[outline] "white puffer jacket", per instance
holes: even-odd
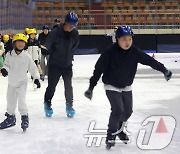
[[[39,44],[38,40],[34,40],[33,42],[29,40],[28,39],[27,47],[27,51],[35,62],[36,60],[40,63],[41,58],[41,54],[40,43]]]
[[[0,42],[0,56],[2,56],[5,51],[4,47],[4,43],[2,42]]]
[[[27,75],[27,71],[29,71],[31,75],[32,75],[34,79],[38,79],[40,78],[38,70],[34,62],[28,53],[22,51],[18,56],[14,50],[12,51],[7,53],[4,64],[3,68],[5,68],[7,70],[8,74],[8,80],[10,85],[15,86],[19,85],[19,83],[26,82],[28,81]]]

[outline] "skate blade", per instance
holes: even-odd
[[[25,133],[27,129],[25,127],[23,130],[24,134]]]
[[[131,143],[131,140],[118,140],[120,141],[116,141],[116,143],[120,143],[127,144]]]
[[[109,150],[111,149],[111,145],[106,145],[106,149]]]
[[[125,144],[128,144],[130,142],[128,141],[121,141]]]
[[[115,145],[107,144],[106,144],[106,149],[109,150],[113,147],[116,145],[114,144]]]
[[[67,114],[68,119],[69,118],[73,118],[74,117],[74,113],[73,115],[71,114]]]
[[[47,117],[52,117],[53,113],[53,109],[52,111],[46,111],[46,109],[44,109],[45,115]]]
[[[52,116],[52,114],[45,114],[46,117],[51,118]]]
[[[12,125],[9,126],[4,128],[0,128],[0,130],[2,130],[10,128],[15,126],[16,124]]]

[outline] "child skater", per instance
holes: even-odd
[[[133,105],[132,90],[131,86],[135,77],[136,72],[138,63],[152,67],[154,69],[163,73],[166,80],[168,81],[172,76],[172,72],[166,69],[163,64],[162,64],[142,51],[132,44],[133,40],[133,32],[129,26],[122,26],[117,29],[116,34],[116,43],[109,48],[101,55],[96,64],[93,76],[90,79],[90,84],[89,89],[85,92],[85,96],[91,100],[93,95],[93,90],[101,76],[103,74],[102,80],[106,91],[106,94],[111,106],[111,112],[108,126],[106,142],[106,148],[109,149],[115,145],[116,136],[125,143],[129,142],[129,136],[124,132],[125,125],[127,121],[133,112],[132,107]]]
[[[29,71],[35,80],[34,79],[34,84],[36,84],[38,89],[41,86],[39,81],[40,77],[38,71],[38,70],[34,62],[28,53],[24,51],[24,48],[27,42],[27,38],[24,34],[18,33],[13,38],[13,43],[14,49],[11,51],[7,53],[3,68],[2,67],[1,72],[4,77],[8,76],[8,80],[7,101],[7,112],[5,113],[6,119],[1,123],[0,124],[0,129],[5,129],[16,125],[16,122],[15,111],[17,104],[17,100],[18,102],[18,109],[21,115],[21,121],[22,119],[21,127],[25,132],[29,124],[28,111],[25,99],[27,87],[27,81],[28,83],[27,76],[27,71]]]
[[[40,44],[38,40],[36,38],[37,32],[35,28],[31,28],[33,29],[29,29],[28,32],[29,37],[28,40],[26,48],[27,46],[27,50],[30,55],[34,61],[39,71],[39,74],[42,75],[42,71],[40,67],[41,53]],[[33,79],[32,76],[31,78]]]
[[[114,32],[107,34],[105,35],[107,36],[111,36],[112,38],[112,42],[113,44],[116,43],[116,36],[115,38],[116,31],[118,28],[118,26],[115,26],[114,28]]]

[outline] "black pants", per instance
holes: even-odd
[[[122,122],[126,122],[129,118],[131,115],[133,111],[132,108],[133,106],[132,91],[124,92],[119,92],[106,90],[106,94],[109,100],[111,107],[111,112],[109,120],[108,128],[108,132],[114,133],[115,132],[120,129]]]
[[[57,85],[59,81],[61,76],[62,76],[64,82],[65,94],[66,102],[71,103],[73,103],[73,95],[72,78],[73,74],[72,71],[72,66],[69,67],[64,69],[58,68],[53,66],[49,66],[48,77],[48,86],[45,93],[45,98],[44,98],[46,102],[51,102],[52,99],[54,95],[56,88]]]

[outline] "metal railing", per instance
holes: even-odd
[[[32,7],[25,2],[18,0],[20,1],[14,0],[1,0],[0,3],[0,30],[2,31],[4,30],[8,32],[15,30],[19,30],[23,29],[28,26],[32,26]]]
[[[177,6],[173,6],[173,0],[169,8],[165,1],[161,0],[163,6],[159,9],[159,1],[154,0],[155,3],[147,2],[148,4],[144,6],[143,3],[141,6],[141,1],[139,0],[135,3],[131,0],[124,0],[123,3],[118,3],[121,1],[114,1],[114,4],[110,1],[106,0],[100,1],[102,0],[73,0],[75,1],[69,0],[29,0],[28,4],[14,0],[0,0],[0,30],[12,31],[15,30],[22,30],[27,27],[34,27],[40,30],[44,24],[46,24],[53,27],[53,22],[55,18],[59,18],[63,23],[65,15],[70,11],[74,11],[78,14],[79,20],[78,29],[83,30],[106,29],[113,29],[115,25],[130,25],[134,29],[180,29],[180,9],[179,11],[180,4],[177,2]],[[150,5],[155,5],[153,4],[157,3],[154,8],[150,8]],[[136,6],[136,9],[133,8]],[[168,7],[169,9],[164,8]]]
[[[93,13],[97,11],[89,11],[92,12],[87,15],[84,14],[80,15],[79,16],[80,20],[79,25],[79,29],[112,29],[117,25],[129,25],[133,27],[131,28],[138,29],[172,29],[172,28],[176,29],[180,29],[180,12],[178,13],[164,13],[166,14],[160,13],[142,13],[138,14],[134,9],[134,14],[124,13],[120,11],[118,14],[112,14],[114,13],[109,14],[105,14],[107,13],[102,11],[99,13]],[[87,23],[81,21],[81,19],[85,20],[86,22]]]
[[[34,11],[33,19],[34,19],[33,25],[39,29],[45,24],[48,24],[49,26],[53,26],[53,19],[57,18],[61,19],[62,23],[64,21],[64,17],[69,11],[73,11],[77,13],[79,17],[79,22],[78,29],[82,30],[107,29],[113,29],[114,25],[129,25],[136,29],[180,29],[180,18],[179,20],[180,14],[179,5],[180,5],[178,0],[173,0],[168,2],[165,0],[160,1],[156,0],[143,2],[139,0],[135,1],[131,0],[116,1],[102,0],[91,0],[83,1],[74,0],[76,1],[68,0],[69,1],[61,0],[47,0],[43,3],[39,2],[36,3],[36,8]],[[84,2],[84,7],[79,7],[79,2]]]
[[[180,13],[165,13],[167,14],[159,13],[141,13],[139,14],[135,12],[135,9],[133,14],[126,14],[120,11],[118,14],[112,14],[114,13],[108,14],[103,11],[92,10],[85,13],[81,13],[83,14],[78,15],[79,19],[78,29],[82,30],[105,29],[112,29],[117,25],[129,25],[133,27],[131,28],[138,29],[180,29]],[[38,21],[32,25],[38,29],[42,29],[41,28],[44,24],[48,24],[49,26],[53,26],[53,19],[57,18],[61,19],[61,22],[64,22],[64,18],[65,14],[57,15],[54,16],[50,15],[43,15],[43,14],[34,20]],[[50,18],[51,20],[49,21],[46,20]]]

